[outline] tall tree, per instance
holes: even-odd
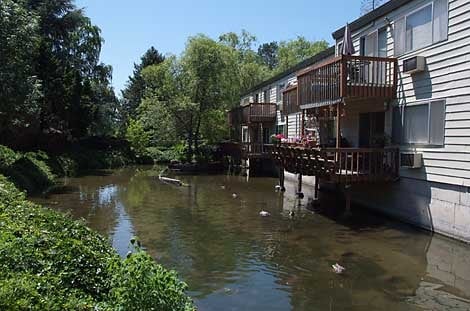
[[[145,90],[145,81],[142,76],[142,70],[149,66],[158,64],[162,63],[166,58],[153,47],[147,50],[141,58],[140,64],[134,64],[134,68],[133,75],[129,77],[129,80],[125,88],[122,92],[123,101],[122,102],[123,108],[128,117],[132,117],[136,116],[137,109],[141,103],[143,99]]]
[[[1,0],[0,5],[0,143],[6,144],[11,143],[10,139],[18,139],[18,135],[37,131],[38,122],[37,117],[41,109],[39,101],[41,96],[39,79],[35,76],[33,61],[36,55],[39,42],[38,29],[38,17],[33,13],[28,11],[14,0]]]
[[[271,70],[273,70],[278,64],[278,52],[279,46],[277,42],[273,40],[273,42],[261,44],[258,48],[258,54],[262,60],[265,65]]]
[[[163,114],[170,115],[173,120],[178,136],[186,141],[188,161],[192,160],[194,154],[198,155],[201,140],[210,136],[205,130],[213,132],[214,128],[205,127],[206,122],[211,122],[215,120],[207,120],[212,116],[217,115],[216,111],[225,111],[234,96],[233,86],[236,85],[237,78],[234,72],[237,56],[230,47],[221,44],[203,35],[199,35],[189,39],[185,50],[181,58],[171,57],[161,64],[156,66],[151,66],[143,70],[143,75],[148,87],[147,101],[152,101],[153,105],[160,105],[159,111]]]
[[[279,64],[276,69],[277,72],[281,72],[310,57],[328,48],[328,44],[325,40],[315,41],[308,41],[305,37],[299,36],[295,40],[285,41],[280,42],[279,46],[278,55]]]
[[[236,105],[239,99],[239,95],[257,84],[267,78],[270,74],[268,66],[266,66],[261,58],[253,49],[253,47],[256,42],[256,37],[245,30],[243,30],[239,35],[235,33],[231,32],[219,36],[219,42],[230,48],[236,59],[237,65],[233,72],[233,76],[238,80],[234,86],[237,89],[233,89],[235,97],[232,97],[232,104]]]

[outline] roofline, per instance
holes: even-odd
[[[251,88],[247,91],[241,94],[241,98],[246,96],[249,95],[257,90],[265,87],[272,84],[277,81],[282,79],[284,77],[296,72],[330,56],[335,54],[335,46],[332,46],[318,53],[311,57],[304,60],[290,68],[274,76],[267,80],[266,80]]]
[[[349,26],[351,31],[352,32],[356,31],[372,22],[381,17],[385,15],[414,0],[390,0],[377,8],[362,16],[350,23],[349,22]],[[344,35],[344,26],[335,31],[332,35],[335,40],[341,39]]]

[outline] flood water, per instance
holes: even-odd
[[[159,168],[138,167],[107,171],[92,172],[86,176],[64,180],[64,184],[44,198],[34,198],[38,202],[58,210],[71,213],[74,218],[84,218],[90,227],[107,236],[120,254],[125,256],[129,249],[129,239],[137,235],[145,248],[160,264],[176,270],[189,287],[192,296],[199,310],[470,310],[470,246],[402,224],[353,206],[352,216],[346,217],[332,195],[324,194],[321,199],[321,207],[310,207],[308,196],[299,202],[293,195],[294,184],[283,194],[275,192],[276,178],[246,178],[237,176],[217,175],[179,176],[189,187],[176,187],[158,181]],[[335,274],[330,266],[337,263],[347,268],[343,274]],[[260,210],[270,211],[271,217],[260,217]]]

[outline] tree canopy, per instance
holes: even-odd
[[[99,62],[99,57],[103,40],[100,35],[100,31],[81,10],[76,8],[72,0],[25,0],[21,1],[1,0],[0,6],[0,99],[2,106],[0,113],[0,143],[35,145],[42,137],[52,135],[61,136],[65,140],[72,140],[96,133],[109,134],[113,131],[114,116],[111,112],[115,112],[118,104],[111,85],[112,68]]]
[[[140,102],[127,131],[129,137],[136,137],[135,148],[140,148],[142,136],[148,137],[148,145],[169,147],[183,144],[187,160],[191,162],[196,157],[204,156],[204,146],[219,142],[229,135],[226,123],[226,112],[239,103],[240,94],[287,67],[295,64],[319,52],[327,46],[326,42],[310,42],[301,37],[294,40],[279,43],[273,42],[260,45],[256,51],[256,37],[243,30],[240,34],[231,32],[220,35],[217,41],[203,35],[190,37],[181,56],[168,56],[163,62],[159,62],[143,67],[137,67],[134,76],[140,77],[145,90],[140,98],[134,102]]]
[[[152,47],[147,50],[142,57],[139,64],[134,64],[134,68],[133,75],[129,77],[128,83],[125,88],[122,92],[122,105],[123,111],[126,115],[126,117],[134,117],[141,102],[144,96],[145,86],[145,82],[142,76],[142,70],[149,66],[158,64],[162,63],[166,58],[160,53],[152,46]]]
[[[231,32],[222,34],[216,39],[201,35],[192,36],[187,41],[186,48],[180,56],[171,55],[165,56],[152,46],[141,57],[128,81],[120,99],[116,97],[112,84],[112,67],[99,61],[103,40],[100,29],[75,5],[73,0],[0,0],[0,143],[21,148],[41,148],[53,142],[56,146],[78,141],[89,136],[121,136],[131,140],[131,145],[142,154],[151,146],[175,147],[185,151],[188,160],[204,154],[204,148],[227,137],[226,112],[238,104],[240,95],[262,81],[327,47],[326,41],[311,42],[302,37],[292,40],[259,44],[255,36],[244,30],[239,33]]]

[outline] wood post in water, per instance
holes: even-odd
[[[304,196],[304,194],[302,192],[302,175],[300,172],[298,175],[298,184],[297,195],[299,198],[303,198]]]
[[[280,167],[279,176],[279,182],[280,190],[283,192],[285,192],[286,188],[285,190],[285,176],[284,167],[282,166]]]
[[[319,177],[317,176],[315,176],[314,193],[314,199],[317,200],[319,199]]]
[[[345,197],[346,209],[346,214],[351,214],[351,185],[345,185],[344,190]]]

